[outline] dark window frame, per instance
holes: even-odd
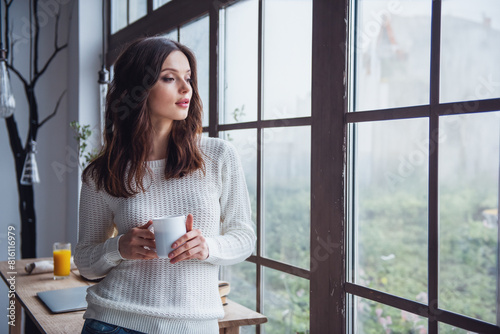
[[[500,327],[486,322],[439,308],[438,299],[439,255],[439,216],[438,165],[439,147],[433,143],[432,136],[439,136],[439,124],[440,116],[500,111],[500,98],[443,103],[439,103],[440,89],[441,0],[433,0],[432,5],[431,32],[430,92],[430,104],[406,107],[352,112],[346,113],[346,124],[352,124],[385,120],[394,120],[414,118],[427,118],[429,122],[429,155],[428,206],[428,303],[424,304],[365,287],[351,282],[345,282],[345,290],[349,295],[361,297],[416,314],[428,319],[428,334],[438,334],[440,322],[463,329],[481,333],[500,333]],[[353,268],[353,262],[347,264]]]
[[[218,114],[219,80],[218,40],[219,34],[219,9],[229,6],[239,0],[174,0],[153,11],[152,0],[147,0],[147,15],[108,37],[107,63],[112,64],[125,44],[138,37],[165,33],[182,25],[208,14],[210,31],[209,55],[210,59],[209,118],[209,125],[203,129],[212,137],[217,137],[220,131],[243,129],[256,129],[260,149],[262,129],[271,127],[311,125],[311,227],[310,258],[312,270],[306,270],[262,257],[261,239],[257,240],[257,254],[250,257],[247,261],[257,264],[257,293],[256,298],[257,312],[262,309],[262,266],[310,280],[310,333],[345,333],[352,328],[352,296],[359,296],[420,315],[429,319],[428,334],[438,334],[438,322],[482,333],[500,333],[500,327],[440,309],[435,302],[426,305],[351,283],[346,279],[347,269],[351,264],[347,249],[349,233],[346,221],[351,209],[343,203],[350,200],[345,196],[348,179],[347,149],[351,135],[347,129],[353,123],[425,117],[429,119],[429,134],[439,130],[439,116],[476,112],[490,112],[500,110],[500,99],[493,99],[448,103],[439,103],[439,81],[441,0],[434,0],[432,4],[430,104],[424,105],[349,113],[347,79],[350,74],[348,70],[349,32],[352,27],[349,12],[350,0],[313,0],[312,77],[311,106],[311,116],[291,119],[265,120],[261,119],[261,90],[262,0],[259,0],[259,12],[258,121],[233,124],[219,124]],[[429,300],[438,301],[438,149],[433,149],[429,157],[429,258],[428,263],[429,281]],[[257,234],[261,237],[261,173],[262,151],[258,148],[257,161]],[[108,14],[108,32],[112,22]],[[474,111],[470,111],[469,104],[474,103]],[[326,252],[328,256],[317,256]]]

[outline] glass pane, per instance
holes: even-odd
[[[256,265],[250,262],[245,261],[238,264],[229,266],[221,266],[221,276],[222,280],[229,281],[231,289],[228,298],[252,310],[256,310]]]
[[[263,42],[263,119],[269,119],[311,116],[311,65],[312,43],[312,0],[265,0],[263,4],[264,17]]]
[[[439,188],[440,213],[439,282],[439,307],[445,309],[496,324],[497,267],[499,184],[499,144],[500,112],[440,117]]]
[[[427,319],[412,313],[359,297],[355,297],[355,319],[354,334],[383,333],[420,334],[426,334],[428,326]],[[426,299],[420,301],[427,303]]]
[[[263,202],[264,256],[282,262],[304,268],[309,270],[310,228],[310,171],[311,131],[309,126],[304,127],[270,128],[263,130]]]
[[[251,326],[242,326],[241,325],[239,334],[255,334],[257,326],[255,325]]]
[[[147,0],[129,0],[129,24],[133,23],[134,22],[147,14]]]
[[[221,267],[221,279],[229,282],[231,289],[228,298],[252,310],[256,310],[256,265],[247,261],[234,265]],[[256,326],[244,326],[240,328],[240,334],[256,334]]]
[[[354,49],[356,70],[355,75],[355,111],[429,104],[431,7],[432,1],[424,0],[403,1],[383,0],[358,0],[356,42]]]
[[[451,326],[447,324],[441,323],[439,323],[439,325],[438,330],[439,334],[478,334],[475,332],[473,332]]]
[[[170,39],[170,40],[177,41],[178,41],[178,28],[171,30],[164,34],[163,36]]]
[[[252,208],[252,218],[253,222],[256,222],[257,183],[257,133],[256,129],[246,129],[244,130],[237,130],[220,132],[220,137],[232,143],[236,148],[239,154],[244,171]]]
[[[268,322],[262,325],[263,333],[268,334],[281,334],[285,333],[304,334],[309,333],[309,281],[305,279],[264,267],[263,270],[263,312],[268,318]]]
[[[355,200],[355,237],[354,246],[357,252],[355,267],[355,282],[361,285],[412,300],[416,300],[427,293],[427,214],[428,164],[428,119],[412,119],[410,120],[386,121],[370,123],[361,123],[357,125],[357,136],[356,157],[354,165],[355,192],[357,196]]]
[[[189,47],[195,54],[197,61],[198,83],[199,94],[202,100],[204,113],[203,114],[203,126],[208,126],[209,92],[209,20],[208,15],[198,20],[189,23],[181,27],[179,32],[180,38],[180,43],[181,43]]]
[[[465,100],[474,100],[500,97],[500,54],[500,7],[497,0],[478,0],[473,2],[466,0],[455,0],[453,1],[443,1],[442,5],[441,64],[441,77],[440,98],[441,102],[449,102]]]
[[[223,51],[223,62],[221,67],[221,91],[223,95],[223,100],[220,104],[221,114],[219,123],[224,124],[253,121],[257,120],[258,58],[258,0],[237,2],[220,13],[224,16],[223,36],[221,33],[221,43]]]
[[[171,1],[172,0],[153,0],[153,10],[155,10],[165,4]]]
[[[114,33],[127,26],[127,1],[119,0],[111,0],[111,33]]]

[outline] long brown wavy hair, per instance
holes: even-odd
[[[200,169],[204,172],[204,162],[198,143],[202,129],[202,104],[197,85],[197,70],[195,56],[189,48],[181,44],[162,37],[147,37],[132,42],[120,55],[114,65],[114,76],[106,100],[104,144],[98,156],[84,171],[82,177],[85,182],[90,176],[96,181],[97,187],[116,197],[130,197],[146,189],[143,181],[146,174],[151,172],[146,163],[154,132],[147,103],[150,90],[159,79],[163,63],[171,52],[177,50],[182,52],[187,58],[190,65],[192,94],[187,119],[178,121],[174,121],[168,138],[166,167],[164,172],[165,178],[178,178]]]

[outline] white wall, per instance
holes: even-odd
[[[100,125],[98,71],[101,67],[102,30],[101,17],[102,4],[101,0],[75,0],[77,3],[71,29],[72,33],[71,38],[74,42],[69,49],[70,56],[69,60],[68,81],[71,86],[69,101],[70,114],[73,118],[68,121],[77,120],[82,124],[90,125],[93,133],[90,143],[95,147],[100,146]],[[68,195],[72,198],[67,207],[67,217],[69,221],[77,222],[78,198],[80,186],[80,172],[77,177],[72,177],[79,169],[75,165],[74,155],[76,148],[76,141],[73,137],[74,133],[68,128],[70,135],[69,139],[75,150],[67,151],[68,174],[72,175],[68,180]],[[70,241],[75,244],[77,239],[77,224],[68,224],[66,234]]]
[[[51,256],[52,242],[67,240],[73,244],[73,250],[77,240],[78,199],[80,183],[80,172],[75,160],[76,142],[68,123],[76,119],[83,124],[90,124],[95,133],[92,143],[99,143],[99,111],[97,75],[100,68],[101,38],[101,0],[40,0],[42,9],[39,15],[41,24],[39,69],[41,68],[52,52],[54,43],[54,11],[59,8],[62,14],[59,30],[59,45],[68,42],[68,48],[59,53],[36,86],[40,121],[52,112],[61,93],[66,91],[56,116],[39,129],[37,140],[37,160],[41,183],[34,186],[37,221],[37,257]],[[16,226],[17,238],[17,258],[22,257],[19,250],[20,242],[20,218],[13,156],[10,147],[7,129],[4,120],[0,120],[0,261],[7,261],[7,228],[11,225]],[[15,65],[26,78],[29,71],[29,5],[29,1],[13,1],[11,15],[14,19],[14,33],[20,40],[14,49]],[[11,80],[16,101],[15,117],[22,141],[25,144],[28,126],[28,110],[23,88],[19,79],[11,72]],[[0,306],[6,320],[8,302],[6,285],[0,282]],[[0,334],[9,332],[7,322],[0,322]]]

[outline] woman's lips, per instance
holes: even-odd
[[[189,101],[190,103],[189,99],[183,99],[181,100],[177,102],[176,101],[176,105],[186,108],[189,107]]]

